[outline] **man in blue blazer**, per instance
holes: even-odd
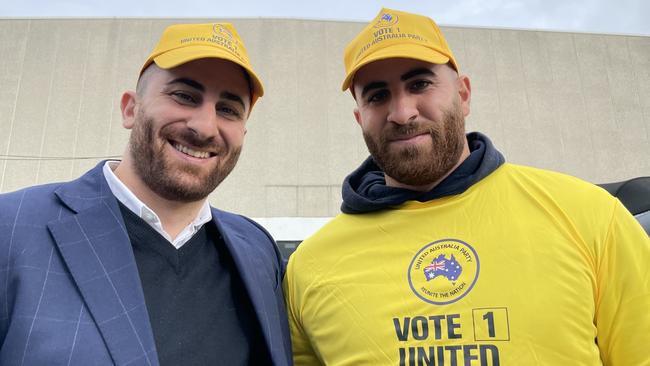
[[[250,219],[209,207],[207,197],[234,168],[243,143],[246,122],[253,104],[263,93],[262,84],[250,65],[244,45],[232,24],[177,24],[166,29],[154,51],[143,65],[136,91],[123,94],[121,104],[124,127],[131,130],[129,143],[121,161],[103,161],[76,181],[32,187],[0,196],[0,365],[290,365],[291,352],[281,287],[284,266],[271,236]]]

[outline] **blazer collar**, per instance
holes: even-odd
[[[116,364],[124,364],[138,360],[137,364],[158,365],[155,344],[136,263],[128,236],[117,201],[113,196],[103,176],[102,162],[93,169],[75,181],[63,184],[55,193],[62,203],[72,210],[74,214],[49,223],[48,227],[90,313],[97,324],[109,351]]]
[[[106,159],[95,166],[95,167],[79,178],[70,182],[62,184],[54,193],[66,206],[76,213],[91,207],[99,205],[104,201],[108,203],[112,211],[119,215],[119,208],[115,199],[103,175],[103,166],[106,162]]]

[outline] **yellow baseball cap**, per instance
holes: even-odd
[[[349,43],[344,52],[344,62],[346,73],[342,86],[343,92],[349,88],[356,72],[363,66],[375,61],[391,58],[410,58],[436,64],[445,64],[449,61],[457,71],[459,70],[455,59],[446,41],[436,23],[431,19],[424,16],[386,8],[382,8],[378,15]]]
[[[206,24],[179,24],[170,26],[165,29],[158,43],[141,68],[140,75],[154,61],[160,68],[167,69],[172,68],[191,61],[203,58],[219,58],[233,62],[243,67],[250,77],[253,87],[251,101],[251,107],[259,97],[263,96],[264,92],[261,81],[251,66],[244,44],[233,25],[229,23],[210,23]]]

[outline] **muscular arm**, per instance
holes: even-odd
[[[598,288],[596,311],[597,340],[602,360],[606,366],[617,366],[632,365],[645,366],[650,365],[650,296],[650,238],[622,205],[616,204],[607,237],[601,248],[600,261],[596,263]]]

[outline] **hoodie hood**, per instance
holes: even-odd
[[[343,202],[341,208],[344,213],[353,214],[372,212],[400,205],[405,202],[414,200],[424,202],[443,197],[462,193],[474,184],[490,174],[505,162],[503,155],[495,148],[487,136],[477,132],[467,134],[470,154],[454,171],[430,191],[426,192],[413,191],[408,189],[386,186],[384,173],[377,165],[372,157],[367,158],[358,168],[345,178],[342,189]]]

